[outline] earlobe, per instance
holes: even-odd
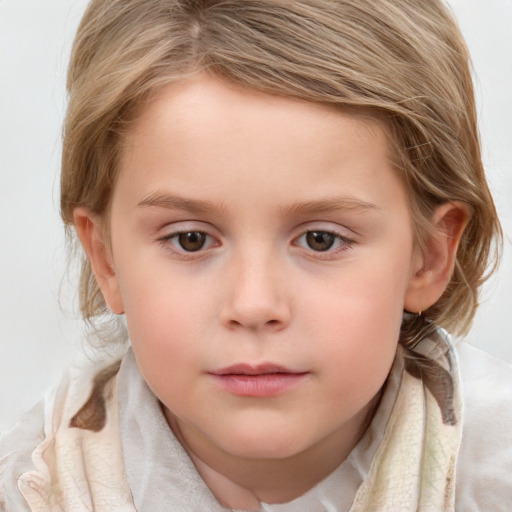
[[[469,208],[462,203],[454,202],[442,204],[435,210],[432,221],[433,230],[423,250],[418,254],[413,263],[412,273],[406,293],[404,306],[407,311],[416,312],[426,310],[440,298],[450,281],[454,268],[457,251],[461,237],[469,218]]]
[[[118,284],[118,280],[112,264],[111,254],[103,239],[103,231],[100,218],[92,213],[85,207],[76,207],[73,212],[74,224],[77,234],[90,262],[97,282],[107,304],[112,311],[117,314],[122,314],[124,310]]]

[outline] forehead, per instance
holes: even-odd
[[[346,113],[332,106],[266,94],[209,77],[200,76],[193,79],[169,85],[157,92],[140,112],[125,140],[116,192],[124,190],[130,185],[130,193],[138,197],[170,188],[193,194],[225,196],[234,190],[235,184],[251,187],[257,183],[270,191],[277,188],[289,196],[296,195],[298,200],[308,200],[317,195],[333,195],[330,190],[334,182],[348,195],[356,193],[362,201],[373,202],[377,196],[385,196],[389,184],[397,185],[383,123],[370,117]],[[380,173],[382,180],[374,180]]]

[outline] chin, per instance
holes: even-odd
[[[229,437],[224,448],[228,452],[235,456],[252,459],[283,459],[291,457],[307,449],[309,445],[304,442],[304,438],[298,440],[291,435],[283,435],[283,431],[278,434],[268,431],[264,431],[260,433],[251,435],[234,435]]]

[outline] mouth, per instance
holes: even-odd
[[[246,375],[253,376],[275,374],[293,374],[304,373],[302,372],[298,372],[282,366],[270,363],[266,363],[254,366],[249,364],[237,364],[211,372],[212,374],[221,376],[226,375]]]
[[[310,372],[297,371],[278,365],[266,363],[261,365],[239,364],[209,372],[213,379],[225,390],[236,395],[246,397],[258,397],[262,398],[276,396],[290,390],[300,384],[307,376]]]

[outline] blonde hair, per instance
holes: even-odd
[[[157,88],[202,70],[259,91],[342,107],[383,120],[393,148],[397,168],[408,190],[418,243],[425,242],[434,208],[443,202],[460,201],[468,206],[471,214],[458,251],[454,273],[444,295],[423,314],[432,322],[456,333],[467,332],[478,304],[478,289],[497,263],[498,251],[493,251],[493,239],[499,243],[501,232],[493,201],[486,183],[481,157],[468,51],[454,19],[441,0],[243,0],[92,0],[84,14],[74,43],[68,77],[69,106],[65,123],[61,183],[61,215],[72,237],[73,209],[81,205],[100,215],[106,215],[116,176],[123,137],[149,94]],[[79,304],[84,318],[90,323],[110,316],[87,259],[83,257]],[[401,341],[405,344],[426,328],[425,322],[416,321],[403,324]]]

